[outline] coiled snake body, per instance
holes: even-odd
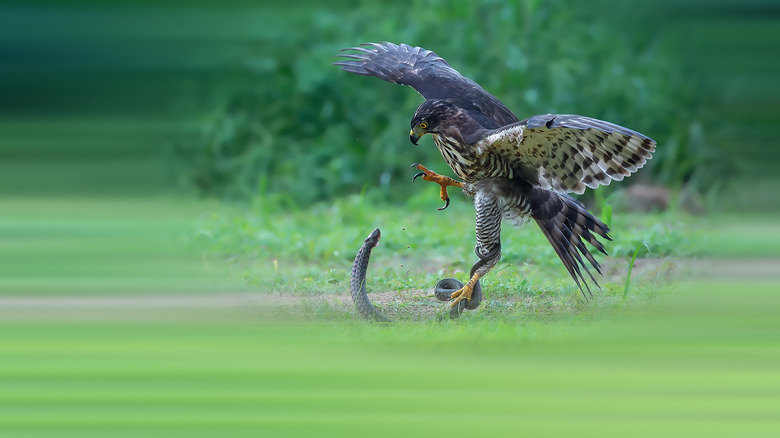
[[[366,275],[372,249],[377,246],[381,236],[381,231],[377,228],[371,232],[358,252],[354,261],[352,268],[350,282],[350,294],[358,312],[363,318],[380,322],[391,322],[391,320],[381,313],[371,302],[366,293]],[[434,288],[434,294],[440,301],[450,301],[452,293],[463,287],[463,283],[453,278],[446,278],[439,281]],[[463,300],[459,302],[457,306],[451,308],[449,312],[451,318],[457,318],[465,309],[472,310],[479,306],[483,296],[480,283],[477,281],[470,301]],[[479,266],[492,256],[480,257],[471,270],[470,277]]]

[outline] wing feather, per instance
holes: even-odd
[[[488,132],[479,147],[498,154],[510,161],[512,168],[530,182],[542,188],[563,193],[583,193],[586,187],[595,188],[601,185],[607,185],[613,180],[619,181],[637,171],[651,158],[656,146],[655,141],[642,134],[612,123],[577,115],[540,115]]]
[[[412,87],[426,99],[445,99],[458,106],[482,115],[478,121],[487,129],[493,129],[514,123],[519,120],[506,106],[472,80],[463,76],[435,53],[420,47],[386,42],[382,43],[364,43],[357,47],[345,49],[338,55],[344,59],[333,63],[348,72],[366,76],[374,76],[389,82]]]

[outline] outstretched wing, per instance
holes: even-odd
[[[433,52],[419,47],[414,47],[404,44],[397,45],[392,43],[365,43],[360,46],[342,50],[340,56],[347,59],[333,63],[346,71],[367,76],[374,76],[392,83],[410,86],[420,93],[425,99],[445,99],[466,110],[480,112],[493,123],[483,123],[487,129],[491,129],[517,122],[518,118],[495,97],[480,87],[476,82],[463,76],[440,57]]]
[[[548,189],[563,193],[572,192],[582,194],[586,187],[595,188],[601,185],[607,185],[613,180],[619,181],[640,169],[652,155],[656,146],[655,141],[639,133],[614,124],[582,116],[572,115],[540,115],[488,132],[478,146],[501,156],[510,162],[513,169],[530,182],[544,189]]]

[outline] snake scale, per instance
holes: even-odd
[[[365,319],[380,322],[393,322],[383,314],[371,303],[366,292],[366,274],[372,250],[378,245],[381,235],[378,227],[371,232],[358,252],[353,263],[350,280],[350,292],[358,313]],[[445,278],[437,283],[434,288],[434,294],[440,301],[450,301],[451,294],[462,287],[463,283],[453,278]],[[478,308],[483,296],[481,286],[477,281],[470,301],[460,301],[457,306],[450,309],[449,313],[451,318],[457,318],[465,309],[472,310]],[[471,276],[484,260],[489,260],[490,255],[480,258],[471,269]]]

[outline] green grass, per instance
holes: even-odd
[[[380,227],[383,237],[373,259],[386,279],[400,272],[412,277],[428,271],[437,274],[459,270],[468,271],[474,260],[474,211],[470,200],[458,194],[446,211],[436,211],[439,204],[435,191],[425,187],[403,207],[383,205],[360,196],[354,196],[316,205],[304,210],[285,211],[260,199],[251,207],[230,208],[220,205],[200,217],[198,228],[191,234],[191,242],[206,257],[246,267],[249,277],[254,272],[277,279],[271,285],[259,280],[255,286],[274,288],[284,287],[302,275],[300,270],[310,266],[324,283],[295,284],[295,289],[330,292],[344,289],[339,279],[341,271],[350,265],[363,240],[373,228]],[[671,214],[621,214],[615,216],[612,226],[614,242],[605,242],[611,257],[630,258],[638,244],[647,243],[638,256],[659,258],[670,256],[685,257],[702,255],[707,237],[697,230],[703,219]],[[533,276],[537,271],[557,276],[564,271],[552,248],[533,222],[521,228],[504,225],[502,235],[502,262],[497,271],[526,264],[534,267],[523,274]],[[522,286],[516,275],[507,275],[506,282],[509,287]],[[406,285],[394,283],[397,288]]]
[[[445,309],[431,298],[420,297],[420,292],[430,291],[439,279],[450,276],[464,280],[474,260],[474,211],[470,199],[456,193],[450,208],[438,212],[439,201],[434,187],[421,186],[420,193],[410,199],[406,207],[383,204],[370,195],[353,196],[299,210],[280,208],[281,199],[258,199],[253,205],[228,207],[219,203],[198,218],[197,226],[189,236],[189,242],[210,265],[222,267],[227,271],[232,289],[246,292],[279,293],[305,297],[346,293],[349,287],[349,272],[354,256],[369,232],[378,226],[384,233],[379,247],[374,251],[367,281],[369,292],[394,292],[396,300],[385,310],[402,319],[419,320],[421,314],[442,313]],[[658,280],[664,281],[672,270],[686,269],[681,259],[701,256],[705,252],[708,238],[699,227],[707,220],[674,213],[659,214],[615,214],[612,223],[614,241],[606,243],[610,258],[597,255],[604,267],[605,276],[598,279],[602,287],[589,302],[584,299],[549,244],[533,221],[520,229],[505,224],[502,233],[502,262],[482,281],[487,300],[476,318],[514,318],[518,315],[536,315],[540,318],[558,318],[562,315],[612,312],[626,291],[626,272],[636,249],[642,266],[629,302],[647,302],[659,298]],[[313,309],[311,301],[303,312],[315,317],[350,318],[349,298],[336,302],[317,300],[318,309]]]
[[[742,274],[738,264],[755,267],[754,259],[741,259],[755,242],[759,251],[779,235],[776,225],[764,219],[740,217],[741,227],[732,218],[688,218],[675,214],[651,215],[613,214],[614,241],[610,251],[620,253],[593,300],[584,302],[532,223],[520,230],[505,229],[507,260],[486,279],[484,305],[456,320],[439,320],[423,301],[403,298],[472,262],[473,212],[467,199],[456,198],[450,210],[439,212],[435,191],[430,189],[400,209],[355,196],[302,211],[287,211],[258,203],[250,207],[175,204],[169,201],[5,200],[10,211],[2,221],[4,275],[0,309],[0,434],[13,437],[198,436],[295,436],[504,435],[625,437],[630,436],[773,436],[779,427],[780,391],[777,276],[770,268]],[[372,261],[369,282],[373,291],[391,291],[403,299],[385,308],[398,322],[389,326],[366,323],[355,316],[349,302],[335,303],[313,297],[344,296],[352,255],[373,226],[381,226],[385,236]],[[712,251],[716,248],[725,269],[707,271],[707,277],[668,276],[664,265]],[[54,305],[51,296],[70,298],[142,297],[141,304]],[[648,241],[651,259],[640,253],[632,269],[636,273],[623,305],[626,270],[638,242]],[[283,293],[302,299],[291,307],[264,306],[262,299]],[[194,304],[192,293],[234,298],[220,304]],[[164,305],[153,300],[173,295],[178,297]],[[719,246],[725,235],[736,247]],[[42,300],[26,306],[12,300]],[[258,301],[244,300],[247,291]]]
[[[128,197],[53,197],[1,197],[0,201],[4,207],[0,227],[0,296],[105,295],[126,295],[213,291],[215,280],[181,243],[181,232],[190,226],[191,218],[198,210],[180,201],[174,202],[167,198],[143,199]]]

